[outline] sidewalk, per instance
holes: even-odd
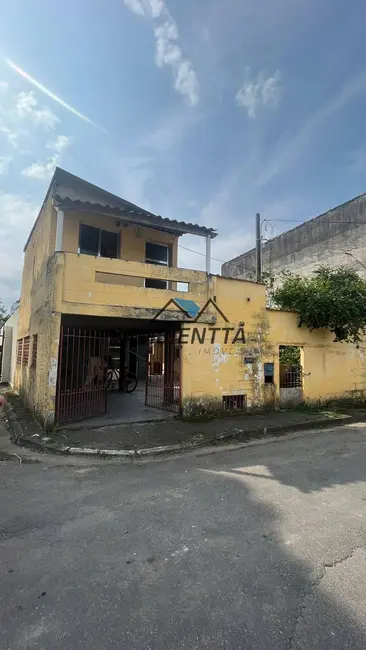
[[[248,414],[202,422],[190,422],[179,420],[118,425],[89,429],[85,428],[81,421],[79,430],[60,429],[46,435],[32,417],[18,396],[12,395],[8,397],[6,412],[12,439],[19,444],[32,446],[41,450],[69,454],[85,454],[105,456],[139,456],[178,452],[199,446],[224,444],[226,442],[243,442],[253,439],[315,428],[331,427],[357,421],[366,421],[366,409],[359,408],[347,411],[332,412],[324,411],[284,411],[255,414]]]

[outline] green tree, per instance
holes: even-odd
[[[304,278],[287,272],[282,275],[282,283],[276,287],[273,283],[268,282],[269,299],[279,308],[296,311],[299,315],[299,327],[304,324],[311,330],[322,328],[326,328],[335,334],[335,341],[345,341],[357,344],[361,341],[366,331],[366,282],[353,270],[342,267],[334,269],[326,266],[320,266],[310,278]]]
[[[0,328],[2,327],[5,322],[8,318],[7,310],[6,309],[1,298],[0,299]]]
[[[294,366],[300,366],[301,362],[301,357],[300,348],[296,346],[286,346],[280,347],[279,356],[280,364],[287,367]]]

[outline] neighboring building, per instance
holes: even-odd
[[[26,244],[19,316],[15,379],[15,386],[45,428],[99,415],[108,418],[112,411],[116,421],[119,413],[129,419],[147,419],[153,408],[187,414],[260,408],[305,399],[364,393],[366,372],[364,348],[334,343],[332,335],[326,331],[311,332],[305,328],[298,328],[296,314],[266,309],[265,286],[256,283],[214,276],[209,273],[210,240],[217,235],[212,229],[156,216],[60,169],[56,169],[44,202]],[[207,272],[176,268],[178,239],[184,232],[204,237],[207,241]],[[106,370],[117,367],[120,376],[119,389],[123,387],[124,368],[128,366],[144,381],[141,388],[131,395],[116,391],[106,394]],[[279,348],[288,345],[300,347],[301,371],[280,371]]]
[[[16,361],[17,334],[18,326],[19,308],[17,307],[13,313],[8,319],[0,330],[0,383],[7,383],[12,387],[14,383],[14,377]]]
[[[362,277],[366,278],[366,193],[351,200],[276,237],[263,244],[262,253],[262,265],[263,271],[270,271],[277,274],[284,270],[289,270],[295,273],[306,276],[310,275],[319,265],[326,264],[334,267],[345,266],[355,269]],[[256,251],[253,249],[225,263],[222,267],[222,276],[246,279],[255,279],[256,257]]]

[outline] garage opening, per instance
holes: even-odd
[[[60,337],[56,399],[56,421],[65,426],[82,420],[84,425],[101,426],[113,424],[154,420],[179,414],[181,405],[180,394],[180,367],[179,346],[177,334],[179,324],[141,322],[110,319],[93,319],[93,327],[77,327],[72,317],[64,317]],[[87,324],[88,320],[79,318],[79,325]]]

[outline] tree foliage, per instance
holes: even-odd
[[[335,341],[345,341],[357,344],[361,341],[366,331],[366,283],[354,270],[343,267],[334,269],[327,266],[320,266],[310,278],[304,278],[287,272],[283,274],[282,283],[276,287],[271,278],[267,279],[270,301],[282,309],[298,311],[299,317],[299,327],[304,324],[311,330],[322,328],[326,328],[335,334]]]
[[[296,366],[300,366],[301,362],[301,357],[300,348],[296,346],[284,346],[279,349],[279,356],[280,364],[287,367]]]
[[[8,317],[7,311],[5,307],[1,298],[0,299],[0,328],[1,328],[7,319]]]

